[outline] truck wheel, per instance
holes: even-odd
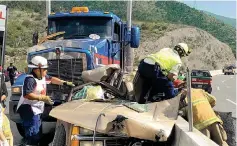
[[[56,128],[56,130],[53,141],[52,146],[65,146],[66,144],[66,132],[63,125],[60,125],[60,126]]]
[[[25,132],[23,126],[22,127],[21,123],[16,123],[17,128],[20,135],[24,138],[25,138]]]

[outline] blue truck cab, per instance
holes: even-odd
[[[31,58],[37,55],[47,58],[49,63],[48,74],[52,76],[60,78],[67,81],[71,81],[78,85],[82,84],[81,73],[85,70],[90,70],[100,66],[111,64],[124,64],[124,52],[127,47],[138,48],[140,40],[140,31],[138,27],[132,26],[130,31],[127,26],[126,22],[124,22],[117,16],[111,12],[89,11],[88,7],[73,7],[70,12],[59,12],[50,14],[48,18],[47,37],[43,38],[38,44],[28,49],[27,62],[30,62]],[[48,84],[47,87],[47,94],[55,101],[55,105],[52,106],[46,105],[42,118],[43,122],[42,125],[43,133],[47,133],[50,129],[44,130],[44,123],[55,123],[56,120],[47,115],[53,107],[65,102],[70,88],[56,85]],[[12,95],[9,102],[9,113],[10,119],[16,123],[19,132],[24,138],[24,132],[21,126],[21,120],[16,110],[18,102],[22,93],[22,87],[26,74],[22,74],[17,78],[15,83],[12,87]],[[28,68],[28,74],[30,71]]]

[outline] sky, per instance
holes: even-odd
[[[196,0],[196,2],[193,0],[178,0],[180,1],[190,6],[190,7],[194,7],[194,5],[196,9],[203,10],[219,15],[231,18],[235,18],[236,20],[236,1],[232,0],[233,1],[209,1],[211,0],[207,1]]]

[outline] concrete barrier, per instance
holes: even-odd
[[[223,74],[222,70],[214,70],[210,71],[211,75],[214,76]]]
[[[188,122],[183,119],[183,118],[179,116],[177,121],[175,125],[175,132],[174,139],[172,145],[173,146],[218,146],[217,144],[204,135],[199,131],[197,129],[193,128],[193,132],[189,132],[189,126]]]

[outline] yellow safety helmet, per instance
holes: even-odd
[[[178,53],[180,57],[184,57],[189,55],[191,53],[191,49],[189,49],[187,44],[185,43],[180,43],[174,47],[174,51],[175,49]]]

